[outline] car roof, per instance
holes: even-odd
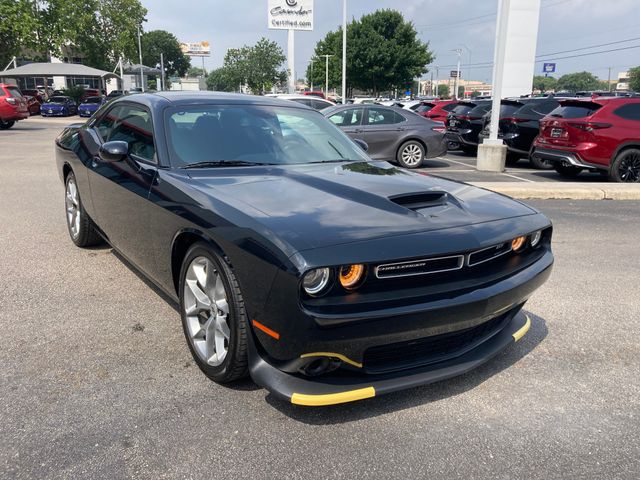
[[[271,97],[258,96],[223,92],[199,91],[176,91],[174,92],[163,91],[151,93],[140,93],[133,95],[120,96],[111,102],[133,102],[142,104],[152,108],[171,105],[178,106],[205,104],[237,104],[248,105],[279,106],[293,108],[309,109],[309,107],[288,100]]]

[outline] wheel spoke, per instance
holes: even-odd
[[[211,310],[211,301],[207,296],[202,290],[198,284],[197,280],[187,280],[186,282],[194,298],[194,302],[190,309],[187,311],[187,315],[193,315],[201,312],[205,312]]]

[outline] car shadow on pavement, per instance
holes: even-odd
[[[426,159],[421,166],[421,168],[450,168],[451,166],[449,163],[442,161],[434,159]]]
[[[283,401],[270,394],[266,396],[267,403],[291,419],[310,425],[332,425],[357,421],[434,402],[459,395],[477,387],[490,378],[513,366],[537,347],[548,335],[546,320],[526,311],[531,321],[531,328],[522,340],[479,367],[463,375],[431,384],[357,402],[325,407],[301,407]]]

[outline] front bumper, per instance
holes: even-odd
[[[554,255],[547,249],[534,263],[514,274],[495,282],[433,300],[425,297],[425,303],[408,308],[385,310],[382,317],[350,315],[314,317],[320,328],[312,330],[304,326],[304,337],[297,342],[289,335],[285,335],[279,340],[270,339],[282,349],[293,343],[298,352],[295,359],[279,360],[267,353],[264,333],[252,331],[249,362],[251,375],[255,382],[264,387],[278,397],[294,403],[314,405],[326,405],[365,398],[436,381],[463,373],[486,361],[511,343],[527,322],[519,312],[526,301],[550,276]],[[312,360],[340,363],[340,368],[315,377],[303,374]],[[291,315],[288,320],[296,326],[303,326]]]
[[[506,325],[498,332],[475,348],[455,358],[446,361],[408,370],[398,373],[362,376],[341,376],[311,379],[285,373],[266,362],[258,353],[254,345],[250,345],[250,361],[249,368],[252,379],[259,385],[264,387],[277,397],[297,405],[310,406],[326,406],[360,400],[418,386],[432,383],[466,373],[486,362],[506,348],[521,339],[529,330],[531,322],[528,316],[519,312],[519,308],[511,314]]]
[[[70,115],[68,111],[66,110],[43,109],[41,107],[41,115],[44,116],[68,116]]]

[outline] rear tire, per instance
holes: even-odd
[[[11,128],[15,123],[15,121],[7,121],[7,122],[0,120],[0,130],[6,130]]]
[[[76,179],[74,173],[70,172],[67,176],[65,182],[65,215],[67,222],[68,231],[72,241],[77,246],[83,248],[100,244],[104,241],[97,231],[94,223],[85,210],[81,201]]]
[[[411,169],[420,167],[425,159],[426,153],[424,146],[419,141],[411,140],[402,144],[397,153],[396,158],[398,163],[403,167]]]
[[[570,178],[574,178],[582,172],[582,168],[569,165],[565,165],[562,163],[555,162],[553,166],[557,173],[564,177]]]
[[[197,242],[189,249],[182,263],[179,288],[181,317],[186,340],[195,362],[207,377],[218,383],[226,383],[245,377],[248,371],[247,336],[247,318],[242,294],[238,283],[234,274],[225,258],[217,253],[207,243]]]
[[[627,183],[640,183],[640,149],[630,148],[619,153],[613,162],[610,169],[609,178],[613,181]]]

